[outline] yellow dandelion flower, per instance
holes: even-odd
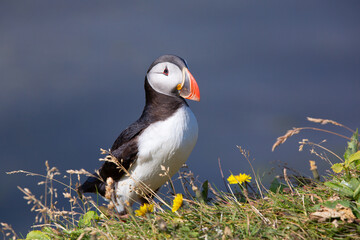
[[[250,176],[246,174],[242,174],[236,175],[231,174],[227,179],[227,180],[229,183],[230,184],[242,184],[244,182],[250,182],[251,178]]]
[[[183,197],[182,194],[176,194],[176,195],[173,202],[172,211],[173,212],[177,211],[182,205],[183,201]]]
[[[153,212],[154,208],[154,204],[149,204],[145,203],[141,206],[140,206],[139,210],[135,210],[135,215],[138,216],[143,216],[147,213]]]

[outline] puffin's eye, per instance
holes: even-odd
[[[166,67],[163,72],[164,75],[168,76],[169,72],[167,67]]]

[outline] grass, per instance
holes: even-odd
[[[265,188],[253,169],[251,184],[245,181],[230,185],[223,175],[220,163],[219,167],[228,191],[220,191],[206,181],[202,183],[197,182],[191,171],[185,168],[179,175],[184,197],[182,204],[180,198],[175,201],[183,206],[176,211],[172,212],[174,185],[170,180],[168,194],[158,196],[150,203],[154,205],[154,211],[150,208],[146,211],[135,211],[130,208],[127,216],[119,216],[109,205],[101,206],[89,196],[81,199],[76,194],[75,185],[79,183],[81,175],[90,175],[84,170],[68,170],[66,177],[68,184],[56,179],[60,174],[57,169],[46,164],[46,175],[37,174],[24,171],[16,171],[11,173],[21,173],[44,178],[40,183],[45,189],[45,195],[39,198],[33,195],[29,189],[18,188],[23,192],[28,203],[33,205],[32,210],[38,213],[34,229],[25,238],[30,239],[360,239],[360,176],[360,161],[358,133],[334,121],[310,118],[310,121],[322,124],[332,124],[346,128],[352,132],[352,137],[336,134],[350,140],[344,157],[340,157],[331,151],[316,143],[306,140],[301,141],[299,150],[303,150],[304,146],[309,146],[311,152],[327,162],[335,172],[320,182],[315,163],[311,163],[311,169],[314,174],[314,179],[307,179],[300,176],[291,176],[285,168],[283,175],[275,178],[269,188]],[[306,128],[294,128],[278,139],[273,148],[277,147],[289,138],[303,130],[309,129],[329,133],[333,132],[322,129],[304,127]],[[61,210],[56,206],[57,194],[56,186],[60,184],[64,188],[62,195],[69,200],[69,210]],[[1,223],[4,238],[19,238],[9,224]],[[340,165],[332,164],[326,153],[318,153],[319,148],[338,159]],[[239,146],[241,153],[251,166],[249,153]]]

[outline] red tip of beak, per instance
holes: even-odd
[[[194,78],[188,69],[186,69],[187,73],[189,77],[190,89],[189,88],[190,92],[189,95],[183,98],[185,98],[190,100],[199,101],[200,101],[200,93],[198,85]]]

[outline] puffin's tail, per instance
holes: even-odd
[[[88,178],[82,185],[77,188],[77,191],[80,197],[82,197],[83,193],[98,193],[103,196],[105,196],[105,191],[106,183],[99,178],[98,174],[94,173],[94,178],[93,176],[89,177]]]

